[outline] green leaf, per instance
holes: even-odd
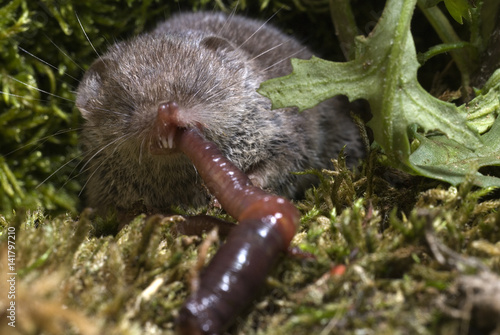
[[[469,149],[462,145],[443,136],[439,136],[427,138],[419,134],[414,135],[421,143],[417,150],[410,156],[410,160],[416,170],[422,175],[443,180],[452,184],[456,185],[462,182],[467,178],[476,185],[483,187],[500,187],[500,178],[484,175],[477,171],[479,168],[487,166],[500,166],[500,118],[497,118],[491,129],[485,134],[482,137],[487,146],[483,146],[476,150]]]
[[[465,18],[470,21],[471,17],[471,15],[468,2],[467,0],[444,0],[446,8],[450,14],[458,23],[462,24],[463,22],[462,18],[464,17]]]
[[[500,112],[500,69],[499,69],[493,73],[493,74],[483,88],[476,92],[477,97],[466,105],[459,106],[459,109],[467,114],[468,125],[475,129],[481,134],[484,133],[490,129],[498,116]],[[489,146],[489,142],[482,141]]]
[[[500,119],[498,115],[500,111],[500,68],[491,77],[481,90],[476,92],[477,97],[467,105],[463,105],[458,108],[467,114],[468,124],[482,133],[482,141],[485,145],[470,149],[459,143],[442,136],[425,137],[417,133],[412,134],[421,144],[410,157],[410,161],[416,171],[422,175],[438,179],[457,185],[467,179],[480,187],[500,187],[500,178],[483,174],[477,171],[482,167],[491,166],[500,166]]]
[[[410,23],[416,0],[389,0],[379,22],[368,38],[358,37],[356,42],[356,59],[346,63],[336,63],[314,58],[310,60],[292,60],[293,73],[285,77],[270,80],[262,84],[258,92],[272,99],[274,109],[289,106],[297,106],[301,110],[309,108],[326,99],[339,94],[347,95],[351,101],[362,97],[368,100],[374,117],[368,124],[373,130],[375,140],[382,148],[393,165],[414,173],[421,173],[421,168],[416,169],[409,158],[411,154],[409,132],[410,127],[416,124],[425,132],[438,130],[450,139],[471,150],[482,146],[482,140],[475,129],[470,128],[466,121],[466,112],[452,104],[438,100],[426,92],[417,81],[417,70],[419,66],[410,29]],[[435,175],[438,180],[443,176]]]
[[[458,23],[463,24],[462,18],[466,18],[466,20],[470,21],[472,20],[471,7],[468,0],[418,0],[420,5],[426,8],[434,7],[435,6],[442,1],[444,1],[446,7],[451,16],[455,19]]]

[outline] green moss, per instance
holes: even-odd
[[[205,238],[173,235],[176,218],[139,216],[120,231],[116,232],[116,217],[96,218],[88,211],[79,212],[78,194],[85,180],[79,177],[78,163],[82,159],[76,140],[80,118],[72,103],[77,80],[96,56],[78,23],[76,13],[96,49],[102,52],[108,42],[141,32],[178,9],[177,5],[164,5],[162,1],[90,2],[82,3],[14,0],[0,9],[0,82],[2,94],[0,104],[0,272],[7,273],[8,226],[15,228],[17,328],[7,326],[4,310],[8,289],[4,277],[0,282],[0,334],[171,334],[178,310],[189,293],[190,277],[198,261],[198,249]],[[394,334],[457,334],[469,321],[479,318],[461,309],[465,301],[476,301],[463,290],[469,277],[480,278],[481,273],[490,273],[489,282],[500,281],[500,219],[498,191],[473,188],[469,183],[456,188],[403,174],[382,166],[378,154],[374,151],[360,171],[351,172],[339,158],[335,171],[307,171],[319,176],[322,183],[307,192],[305,199],[296,203],[302,214],[300,231],[291,243],[315,256],[303,259],[286,256],[269,277],[267,285],[254,304],[230,331],[234,334],[357,334],[361,333]],[[329,17],[325,2],[294,1],[278,13],[278,21],[285,24],[299,20],[314,30],[313,19]],[[278,1],[240,2],[240,8],[255,14],[263,7],[263,16],[268,17],[281,6]],[[181,3],[181,8],[212,8],[213,2],[186,1]],[[21,51],[20,47],[49,62],[54,68]],[[217,240],[209,247],[208,258],[212,256],[221,242]],[[324,23],[311,36],[332,36],[321,29]],[[21,81],[44,91],[40,92],[15,80]]]
[[[377,207],[367,205],[371,200],[356,196],[353,206],[344,208],[337,214],[330,208],[302,220],[301,231],[291,243],[316,254],[314,259],[300,259],[285,257],[270,277],[268,285],[247,315],[241,318],[233,332],[268,334],[328,333],[328,328],[345,334],[371,329],[377,333],[435,333],[461,321],[449,317],[439,305],[465,265],[470,273],[480,271],[470,261],[469,250],[485,264],[494,268],[500,261],[496,236],[485,234],[493,229],[487,222],[498,227],[497,200],[478,201],[477,192],[464,193],[452,187],[448,189],[432,189],[421,193],[415,200],[415,208],[405,216],[389,215],[387,219]],[[172,329],[177,310],[188,294],[190,273],[198,259],[197,251],[203,239],[172,235],[174,220],[157,216],[146,218],[140,215],[115,236],[94,236],[96,230],[88,211],[84,211],[78,221],[65,214],[54,218],[46,217],[42,211],[17,213],[10,225],[17,226],[16,239],[19,315],[42,331],[49,331],[53,324],[71,324],[82,333],[112,333],[125,334],[154,333]],[[47,305],[62,309],[61,301],[67,307],[68,315],[41,321],[41,315],[30,307]],[[453,249],[445,262],[438,262],[426,236],[430,233],[443,244]],[[481,240],[455,238],[458,233],[481,236]],[[334,274],[330,271],[340,264],[346,265],[346,273]],[[93,320],[88,329],[78,324],[74,319]],[[341,177],[331,177],[326,175],[332,190]],[[299,203],[299,207],[306,208],[313,197],[311,193],[309,198]],[[471,208],[464,214],[458,210],[464,202]],[[456,217],[467,223],[460,228],[455,225]],[[4,241],[8,222],[4,219],[2,223]],[[213,255],[217,244],[210,246],[209,255]],[[386,229],[382,229],[384,221],[389,221]],[[6,296],[4,286],[1,295]]]

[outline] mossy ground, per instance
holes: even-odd
[[[42,2],[35,4],[18,0],[0,8],[1,82],[2,90],[22,97],[2,96],[0,116],[1,139],[0,242],[0,334],[171,334],[177,311],[189,293],[190,278],[200,257],[198,252],[207,237],[179,236],[173,233],[178,217],[140,216],[120,231],[116,231],[114,218],[95,218],[89,210],[78,210],[79,183],[74,171],[76,163],[70,163],[41,185],[36,186],[74,156],[79,161],[76,132],[64,130],[78,128],[79,118],[71,103],[33,90],[14,81],[12,77],[71,100],[76,80],[64,75],[81,76],[81,70],[52,45],[45,34],[81,65],[87,66],[95,56],[73,15],[76,11],[97,49],[103,48],[111,37],[136,33],[177,9],[150,2],[99,3],[101,5]],[[420,178],[408,176],[380,165],[374,152],[359,170],[349,171],[340,160],[335,171],[309,171],[320,175],[321,183],[296,204],[303,214],[300,231],[291,244],[315,257],[285,256],[269,277],[267,285],[248,312],[239,318],[229,333],[238,334],[435,334],[500,333],[500,197],[498,191],[474,188],[466,183],[457,188]],[[9,285],[4,275],[8,272],[8,228],[15,229],[16,313],[16,329],[8,326],[7,311]],[[297,2],[281,11],[284,21],[290,20],[291,12],[304,10],[303,18],[323,9]],[[19,50],[19,46],[58,66],[53,69]],[[213,255],[222,240],[216,239],[210,246],[205,262]],[[219,209],[200,209],[199,213],[221,216]],[[204,5],[192,2],[181,5],[185,8]],[[278,5],[270,4],[266,11],[275,12]]]

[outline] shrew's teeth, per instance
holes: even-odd
[[[169,132],[168,137],[168,148],[172,149],[173,147],[174,149],[174,139],[175,133],[176,132],[173,131]]]
[[[164,148],[168,148],[170,147],[168,141],[167,143],[167,139],[165,137],[161,136],[161,147]]]

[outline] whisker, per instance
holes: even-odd
[[[64,55],[65,56],[74,64],[80,69],[80,70],[85,71],[84,69],[67,54],[54,42],[45,34],[46,38]]]
[[[215,98],[229,88],[240,83],[245,81],[245,79],[242,79],[242,80],[234,82],[221,88],[212,94],[208,96],[205,100],[207,102]],[[262,70],[264,72],[284,61],[289,60],[290,58],[308,48],[304,47],[299,50],[286,57],[275,63]],[[252,59],[254,59],[271,50],[280,46],[281,44],[271,48],[257,56],[256,56]],[[216,88],[220,87],[220,83],[219,83],[205,93],[209,93]]]
[[[217,33],[217,35],[221,35],[221,32],[224,31],[224,30],[229,22],[231,22],[231,21],[234,16],[239,5],[239,0],[236,3],[236,4],[229,15],[228,14],[226,22],[223,25],[219,30]]]
[[[75,10],[75,15],[84,35],[92,48],[98,57],[102,60],[101,56],[97,51],[92,43],[85,30],[80,20],[76,11]]]
[[[256,56],[255,56],[248,61],[252,61],[256,59],[273,50],[282,46],[286,42],[283,42],[275,46],[270,48]]]
[[[117,142],[119,140],[123,139],[123,141],[117,145],[115,149],[113,150],[113,154],[117,150],[119,146],[125,142],[129,137],[128,135],[123,135],[110,143],[100,150],[90,158],[80,171],[86,172],[85,171],[84,169],[90,161],[94,158],[96,154],[100,152],[106,147]],[[112,155],[108,155],[97,167],[91,174],[85,183],[82,187],[79,193],[80,197],[89,182],[95,174],[107,160],[111,158]]]
[[[305,50],[308,47],[304,47],[286,57],[279,61],[263,69],[262,72],[266,72],[267,71],[271,68],[283,62],[284,61],[288,60],[297,54],[298,54]]]
[[[74,173],[76,169],[76,167],[75,167],[68,176],[66,181],[57,189],[60,190],[64,189],[66,185],[70,182],[74,180],[81,175],[79,174],[75,174],[74,176]],[[77,157],[73,158],[75,159],[79,158]],[[79,162],[78,164],[75,166],[78,166]]]
[[[121,117],[130,118],[130,116],[129,114],[118,111],[111,110],[106,108],[94,107],[93,106],[93,110],[98,111],[102,111],[116,115]]]
[[[255,34],[261,30],[264,26],[278,14],[281,9],[281,8],[278,10],[272,15],[266,21],[262,23],[260,27],[253,33],[243,42],[237,47],[237,49],[241,49],[242,46],[248,42],[251,38],[255,36]]]
[[[91,161],[100,153],[104,150],[111,145],[112,145],[124,138],[126,139],[124,140],[128,139],[129,135],[123,135],[115,139],[106,145],[104,146],[91,156],[87,161],[82,167],[80,171],[80,172],[84,170]]]
[[[206,77],[208,78],[205,78],[204,82],[199,85],[200,87],[195,93],[189,96],[189,102],[193,102],[195,97],[203,90],[205,86],[212,78],[210,77]],[[201,71],[197,73],[197,77],[195,81],[196,83],[201,80],[200,79],[201,75]]]
[[[24,96],[11,93],[6,92],[4,91],[0,91],[0,94],[4,94],[10,96],[20,98],[22,98],[26,100],[33,101],[47,102],[47,100],[45,99],[41,99],[37,98],[29,97]]]
[[[222,82],[218,82],[217,84],[213,85],[210,89],[205,92],[205,94],[209,94],[214,90],[216,89],[220,86]]]
[[[57,136],[75,131],[81,130],[81,128],[72,129],[70,128],[71,129],[61,130],[58,131],[53,134],[45,136],[36,140],[30,142],[4,155],[8,156],[16,152],[24,149],[33,145],[38,144],[34,149],[35,150],[45,143],[50,137]]]
[[[36,87],[28,84],[9,75],[7,75],[7,77],[23,85],[38,91],[45,94],[67,101],[74,103],[74,100],[68,99],[63,97],[49,92]]]
[[[88,178],[84,185],[82,187],[78,195],[80,197],[82,194],[87,185],[91,179],[100,168],[107,160],[108,159],[104,159],[99,165]]]
[[[38,61],[52,68],[57,71],[59,71],[59,69],[55,66],[42,59],[35,55],[31,53],[25,49],[19,46],[18,48],[23,52],[34,58]],[[79,80],[67,73],[64,74],[76,81],[78,81]],[[60,51],[62,52],[61,49]]]
[[[79,157],[75,157],[71,159],[58,168],[46,178],[35,187],[35,189],[37,189],[53,176],[59,172],[62,169],[72,162]]]
[[[221,88],[217,91],[215,92],[211,95],[206,98],[205,101],[208,101],[214,98],[223,93],[224,93],[224,91],[233,86],[245,81],[245,79],[243,79],[243,80],[235,82],[232,83]]]
[[[139,150],[139,164],[140,166],[142,162],[143,150],[144,145],[146,138],[146,136],[143,136]]]

